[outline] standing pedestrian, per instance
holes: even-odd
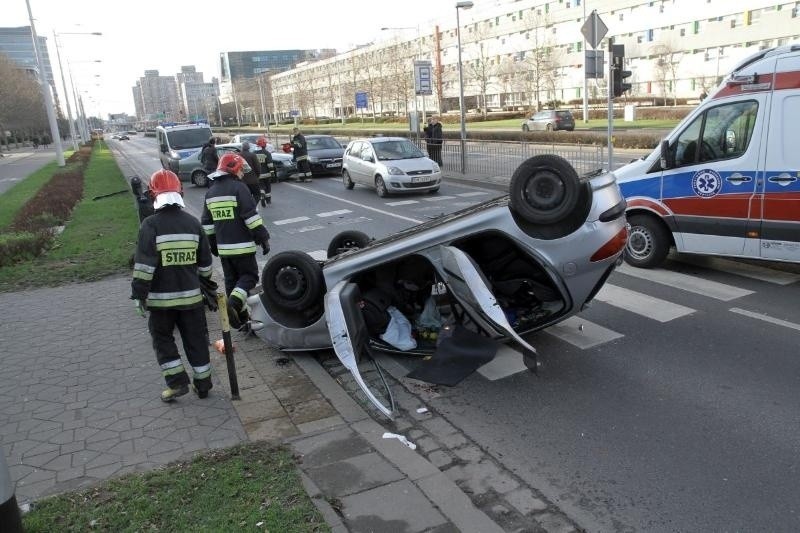
[[[424,129],[426,137],[426,145],[430,159],[434,160],[437,164],[442,165],[442,156],[441,156],[443,140],[442,130],[442,126],[437,116],[434,116],[429,119],[428,124]]]
[[[269,235],[250,192],[247,186],[240,181],[250,167],[242,156],[234,153],[226,153],[220,158],[217,170],[208,176],[213,182],[205,196],[205,202],[201,221],[205,232],[209,239],[212,253],[220,257],[224,275],[225,289],[228,296],[228,315],[232,327],[238,329],[247,323],[249,316],[246,303],[249,293],[257,284],[259,276],[257,261],[255,257],[257,244],[261,246],[263,255],[267,255],[269,251]]]
[[[310,182],[312,176],[308,155],[306,139],[298,128],[294,126],[293,131],[293,136],[291,142],[293,149],[293,160],[296,161],[301,182]]]
[[[212,136],[202,147],[200,153],[200,162],[207,175],[208,175],[216,171],[219,160],[219,157],[216,150],[216,139]]]
[[[261,190],[260,195],[261,204],[264,208],[271,203],[271,184],[273,180],[277,180],[277,176],[275,171],[274,162],[271,153],[271,146],[263,135],[257,139],[256,143],[258,148],[255,152],[261,166],[261,174],[259,178],[259,182]]]
[[[204,299],[211,310],[216,310],[216,285],[212,280],[212,257],[209,243],[198,220],[193,216],[183,211],[182,187],[179,178],[171,171],[163,169],[152,174],[149,187],[154,196],[154,213],[143,220],[140,227],[134,261],[131,299],[135,300],[138,313],[144,317],[149,310],[148,326],[157,360],[161,368],[167,387],[161,394],[161,401],[170,402],[189,391],[189,377],[185,370],[174,337],[174,328],[178,329],[186,356],[193,371],[192,386],[199,398],[206,398],[212,386],[206,319],[203,305]]]
[[[261,166],[258,157],[254,153],[250,151],[251,146],[248,141],[243,141],[241,154],[251,169],[245,173],[243,180],[250,191],[254,201],[254,203],[258,203],[260,196],[259,178],[261,173]]]

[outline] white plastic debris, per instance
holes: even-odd
[[[408,440],[405,436],[388,432],[383,433],[383,439],[391,438],[395,438],[410,448],[410,449],[415,450],[417,446],[413,443]]]
[[[419,414],[427,413],[428,411],[428,409],[424,407],[421,407],[416,410],[416,412]]]

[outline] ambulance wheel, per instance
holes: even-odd
[[[624,252],[624,259],[630,265],[641,268],[651,268],[659,266],[667,256],[671,245],[669,234],[664,224],[653,216],[645,214],[634,214],[627,218],[630,228],[630,232]]]
[[[562,157],[550,154],[533,156],[523,162],[515,171],[511,179],[509,190],[511,209],[530,223],[537,224],[556,224],[570,217],[578,206],[580,193],[580,181],[574,168]]]
[[[365,233],[355,230],[348,230],[338,233],[331,241],[327,250],[327,257],[330,258],[350,249],[359,249],[368,245],[371,240]]]
[[[283,309],[301,311],[308,309],[321,300],[324,292],[324,281],[320,264],[307,253],[296,251],[286,251],[277,254],[269,259],[262,272],[262,288],[265,298],[278,307]]]

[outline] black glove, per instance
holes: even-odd
[[[217,244],[216,235],[212,235],[208,237],[211,252],[214,256],[218,257],[219,255]]]
[[[204,303],[211,312],[217,311],[218,307],[217,300],[217,292],[218,284],[209,278],[200,277],[200,287]]]
[[[262,254],[266,256],[269,253],[270,249],[269,241],[268,240],[261,243],[262,253]]]

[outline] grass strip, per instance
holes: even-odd
[[[0,291],[9,291],[37,287],[58,285],[68,282],[92,281],[111,275],[128,271],[130,257],[134,250],[139,224],[133,196],[111,153],[103,143],[97,143],[84,177],[84,197],[75,208],[63,232],[55,239],[53,247],[44,255],[34,260],[0,268]],[[96,200],[93,197],[120,191],[119,194]]]
[[[0,196],[0,230],[7,228],[14,218],[19,210],[38,192],[40,188],[46,184],[59,169],[56,162],[53,161],[17,183]]]
[[[110,480],[92,489],[67,493],[39,501],[23,519],[27,533],[59,531],[102,531],[125,532],[144,531],[181,532],[185,531],[222,532],[254,530],[286,533],[303,532],[328,532],[329,528],[304,490],[290,453],[286,448],[272,446],[262,441],[203,453],[190,461],[173,463],[152,472],[132,474]]]

